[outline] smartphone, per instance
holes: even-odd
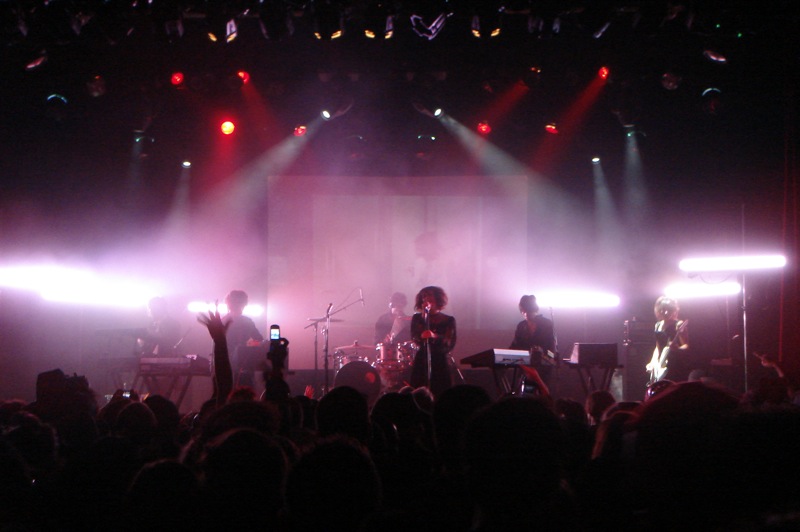
[[[280,329],[279,325],[270,325],[270,341],[280,340],[281,336],[280,333]]]

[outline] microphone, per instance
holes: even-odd
[[[362,307],[365,307],[365,302],[363,298],[363,293],[361,288],[359,288],[360,301],[362,302]]]
[[[326,311],[326,316],[328,316],[333,306],[333,303],[330,303]]]

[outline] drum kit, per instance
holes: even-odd
[[[380,343],[376,345],[366,345],[360,344],[356,341],[351,345],[336,347],[334,353],[334,387],[345,385],[354,387],[371,398],[375,398],[382,392],[398,391],[404,384],[404,375],[411,366],[418,347],[412,342],[406,342],[394,344],[388,343]]]

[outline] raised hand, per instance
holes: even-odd
[[[223,323],[220,315],[218,309],[214,311],[208,311],[208,314],[202,313],[198,314],[197,321],[205,326],[208,330],[214,342],[226,342],[226,333],[231,322]]]

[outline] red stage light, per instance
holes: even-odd
[[[229,121],[225,121],[221,124],[220,128],[221,132],[225,135],[230,135],[234,132],[235,128],[235,126],[233,122]]]
[[[294,136],[298,137],[303,136],[305,135],[307,131],[307,127],[302,125],[295,127],[294,132]]]
[[[610,69],[604,66],[599,69],[598,74],[598,75],[601,79],[606,80],[610,74]]]
[[[237,72],[238,77],[241,78],[243,84],[247,84],[250,80],[250,76],[248,72],[242,70]]]
[[[555,123],[547,123],[545,127],[546,132],[550,133],[551,134],[558,134],[559,132]]]
[[[488,135],[492,130],[491,127],[487,121],[481,121],[477,126],[477,130],[480,134],[484,135]]]
[[[174,72],[171,76],[170,81],[173,86],[182,86],[185,80],[184,74],[181,72]]]

